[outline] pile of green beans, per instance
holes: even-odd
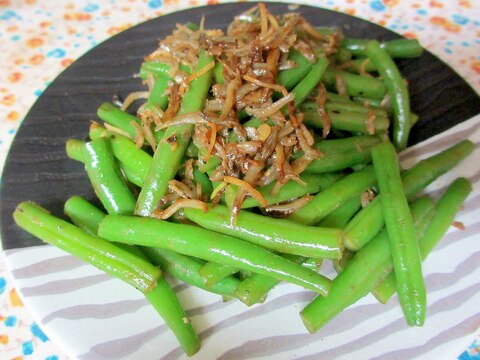
[[[280,105],[276,115],[305,124],[312,139],[311,149],[321,155],[309,160],[296,177],[275,179],[257,186],[239,205],[237,200],[247,191],[224,176],[224,181],[212,175],[228,161],[215,152],[208,154],[205,145],[194,141],[198,124],[189,123],[157,129],[154,124],[145,124],[140,112],[133,114],[106,102],[99,106],[97,116],[105,124],[91,123],[88,140],[69,139],[66,144],[67,156],[83,164],[101,209],[77,195],[67,200],[64,209],[71,223],[53,216],[40,206],[29,202],[19,203],[13,217],[19,226],[44,241],[59,247],[124,281],[141,291],[171,329],[188,356],[200,349],[200,340],[164,274],[227,299],[236,299],[248,306],[264,302],[270,290],[283,281],[311,290],[318,296],[301,311],[301,317],[310,332],[315,332],[345,308],[371,292],[384,304],[396,292],[408,324],[418,326],[424,323],[427,304],[421,263],[447,230],[472,188],[467,179],[459,178],[450,185],[437,203],[425,196],[418,198],[418,193],[441,175],[451,170],[473,151],[474,145],[467,139],[403,171],[398,162],[398,152],[407,147],[409,134],[418,117],[410,108],[408,88],[393,59],[421,57],[422,49],[416,40],[382,41],[345,38],[337,41],[333,54],[319,48],[312,61],[293,45],[287,57],[294,67],[275,70],[275,86],[270,93],[272,103],[284,96],[284,90],[294,95],[289,105]],[[205,48],[199,48],[197,64],[180,64],[176,74],[187,76],[198,74],[185,88],[176,115],[205,114],[205,103],[220,86],[227,86],[225,63]],[[140,77],[150,85],[148,98],[141,110],[161,113],[170,111],[169,87],[176,81],[171,64],[149,59],[140,66]],[[196,206],[180,209],[167,219],[163,217],[172,179],[197,190]],[[276,126],[277,117],[252,117],[245,108],[236,108],[234,117],[247,134]],[[293,168],[308,157],[308,149],[297,144],[289,145],[288,164]],[[319,268],[323,261],[334,261],[339,275],[332,280],[321,274]],[[151,126],[153,138],[148,147],[137,143],[138,129],[143,126]],[[228,143],[243,143],[242,134],[225,126],[221,141]],[[271,170],[282,171],[267,161],[263,175]],[[333,30],[318,28],[320,36],[331,36]],[[292,210],[281,210],[297,202],[302,204]],[[259,160],[252,157],[250,167],[258,166]],[[190,23],[188,28],[195,33],[199,27]]]

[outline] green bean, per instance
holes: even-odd
[[[341,64],[350,61],[352,57],[352,53],[348,50],[343,48],[339,48],[337,52],[334,54],[335,60],[336,62]]]
[[[207,199],[209,199],[211,194],[213,190],[212,184],[207,175],[206,175],[200,171],[199,171],[198,167],[195,166],[193,170],[193,175],[194,179],[197,184],[200,184],[201,188],[202,195]]]
[[[157,106],[164,110],[165,110],[168,104],[169,99],[167,91],[168,85],[169,83],[169,79],[165,77],[159,77],[155,77],[153,86],[149,93],[148,99],[146,103],[146,109],[152,106]]]
[[[388,235],[385,228],[378,235],[348,261],[343,269],[333,281],[331,290],[327,297],[322,298],[318,296],[303,309],[300,314],[303,321],[309,332],[314,333],[343,310],[366,295],[385,277],[385,273],[389,271],[392,267]],[[417,202],[413,202],[411,209],[413,215],[418,236],[422,235],[429,222],[425,207],[419,206]]]
[[[88,142],[82,150],[83,158],[85,162],[85,168],[91,183],[96,194],[105,208],[109,213],[126,214],[132,214],[135,206],[135,200],[126,183],[120,173],[120,171],[111,151],[109,145],[105,139],[101,138]]]
[[[203,280],[206,286],[211,286],[216,283],[228,276],[232,275],[238,272],[240,269],[230,265],[221,264],[213,262],[207,262],[199,269],[199,273]]]
[[[278,72],[276,82],[284,87],[288,90],[293,89],[310,71],[313,65],[310,61],[297,50],[293,48],[289,53],[289,59],[294,61],[296,63],[296,67],[290,69],[284,70]]]
[[[472,187],[469,181],[463,178],[458,178],[446,190],[439,200],[436,206],[436,210],[432,220],[424,235],[420,238],[419,245],[419,250],[423,262],[447,231],[453,221],[456,214],[460,209],[464,201],[472,190]],[[390,273],[381,284],[378,285],[372,292],[381,303],[386,303],[396,291],[397,286],[394,273]]]
[[[195,332],[184,311],[175,294],[165,279],[160,276],[154,289],[146,295],[146,298],[164,320],[167,325],[173,332],[184,350],[188,355],[192,355],[198,351],[200,344],[198,337]],[[84,199],[78,196],[73,196],[65,204],[65,212],[78,227],[91,234],[96,234],[101,220],[105,217],[104,213]],[[149,262],[148,258],[139,248],[123,244],[117,244],[122,248],[135,255]]]
[[[336,78],[338,76],[344,81],[347,91],[350,96],[365,96],[377,99],[381,99],[385,96],[387,89],[383,81],[377,79],[372,77],[368,77],[350,73],[332,68],[328,68],[321,79],[327,88],[335,88]]]
[[[327,111],[329,117],[331,122],[331,127],[334,129],[352,132],[352,133],[369,134],[373,132],[380,134],[385,132],[388,128],[390,124],[390,120],[385,116],[375,116],[374,121],[370,124],[368,114],[364,114],[355,112],[347,112]],[[305,124],[312,128],[323,129],[324,123],[317,111],[309,110],[303,112]]]
[[[371,162],[371,148],[382,141],[376,136],[364,136],[353,136],[348,138],[340,139],[317,141],[313,147],[322,153],[322,157],[311,161],[304,171],[307,173],[314,173],[316,174],[341,170],[360,164],[367,164]],[[292,157],[295,159],[303,155],[303,152],[298,152]]]
[[[402,174],[403,189],[409,201],[420,191],[431,183],[437,178],[453,168],[470,154],[474,148],[474,144],[468,140],[464,140],[437,154],[421,161],[411,168]],[[355,251],[359,249],[369,241],[384,225],[384,221],[380,204],[380,199],[381,195],[378,195],[370,204],[359,212],[349,223],[345,228],[344,241],[346,247],[351,250]]]
[[[220,84],[224,84],[223,69],[222,63],[220,62],[216,62],[214,68],[213,72],[213,76],[215,83]]]
[[[339,180],[320,193],[314,196],[314,198],[304,206],[288,217],[289,220],[300,223],[310,225],[315,224],[319,222],[330,213],[337,208],[353,197],[360,194],[376,184],[375,175],[372,166],[367,166],[361,170],[350,174]]]
[[[174,178],[193,132],[194,125],[188,124],[168,128],[156,149],[152,163],[141,191],[138,197],[135,212],[137,215],[148,216],[153,212],[159,201],[165,194],[167,190],[169,181]],[[191,82],[187,91],[183,96],[180,109],[178,113],[180,115],[196,111],[202,109],[211,84],[212,71],[209,70]],[[212,57],[208,56],[204,50],[200,54],[196,70],[199,71],[213,61]]]
[[[377,69],[375,65],[367,58],[357,58],[359,59],[354,59],[342,64],[342,68],[348,71],[358,73],[362,73],[363,71],[368,72],[368,73],[377,71]]]
[[[307,74],[307,75],[290,91],[295,94],[294,102],[294,106],[297,107],[305,100],[321,80],[327,68],[328,64],[328,58],[319,58],[315,64],[313,65],[311,69]]]
[[[377,41],[373,40],[367,43],[365,47],[365,52],[368,57],[377,68],[384,81],[391,99],[393,112],[393,129],[392,138],[397,150],[402,150],[407,146],[410,129],[410,101],[408,91],[405,83],[395,63],[385,50],[382,49]]]
[[[95,236],[97,235],[98,226],[101,220],[105,217],[105,213],[80,196],[73,196],[67,200],[64,205],[64,211],[67,216],[71,219],[74,224],[82,230],[90,235]]]
[[[383,109],[378,107],[367,107],[361,104],[354,102],[345,102],[327,101],[325,105],[326,110],[333,113],[337,112],[344,113],[344,112],[351,113],[358,113],[367,114],[372,111],[378,116],[388,116],[387,112]],[[318,105],[313,101],[306,101],[298,107],[303,111],[308,110],[312,110],[317,111]]]
[[[417,39],[398,39],[380,43],[380,47],[386,51],[392,58],[412,58],[419,57],[423,53],[423,49],[419,43]],[[348,38],[343,40],[341,46],[344,48],[349,50],[355,56],[366,56],[366,47],[368,40],[360,39],[354,39]]]
[[[326,188],[343,176],[343,174],[339,172],[328,172],[330,173],[316,174],[301,173],[300,178],[305,184],[301,184],[293,180],[290,180],[286,183],[275,193],[272,192],[278,182],[276,180],[268,185],[257,188],[267,201],[269,205],[276,204],[303,196],[309,194],[315,194]],[[238,190],[237,186],[232,185],[227,187],[225,194],[225,204],[231,209]],[[242,204],[241,208],[244,209],[260,206],[260,203],[254,197],[248,197]]]
[[[155,265],[160,265],[163,271],[180,280],[181,281],[209,292],[228,297],[236,297],[235,290],[240,283],[240,281],[234,277],[230,276],[224,278],[211,286],[206,286],[203,280],[199,274],[199,271],[204,264],[202,260],[176,253],[176,252],[158,248],[148,247],[141,248]]]
[[[297,284],[324,295],[328,292],[330,281],[324,277],[290,262],[262,248],[228,236],[190,225],[172,223],[156,219],[124,216],[113,216],[109,215],[101,223],[99,229],[99,235],[105,239],[138,245],[159,247],[175,251],[181,254],[195,256],[210,261],[235,266],[242,269],[260,273]]]
[[[184,213],[188,219],[207,229],[244,240],[250,243],[278,252],[310,257],[336,259],[341,258],[342,248],[342,231],[338,229],[331,229],[316,227],[309,227],[282,219],[277,219],[245,211],[241,211],[235,220],[235,224],[231,224],[231,210],[227,207],[219,205],[209,208],[207,213],[197,209],[185,208]]]
[[[42,240],[51,244],[89,263],[111,275],[128,283],[144,293],[151,291],[160,275],[160,270],[149,263],[110,243],[99,238],[91,236],[73,225],[55,217],[39,206],[30,202],[24,202],[18,205],[14,213],[15,222],[23,229]]]
[[[83,162],[82,149],[85,145],[85,141],[73,139],[68,139],[66,142],[66,152],[68,157],[74,160],[81,162]]]
[[[385,142],[376,146],[372,150],[372,159],[381,197],[380,201],[385,224],[388,234],[395,274],[398,286],[397,287],[399,298],[407,323],[412,326],[421,326],[424,322],[426,310],[426,292],[422,272],[421,263],[414,225],[402,184],[397,156],[393,145],[389,142]]]
[[[170,73],[171,69],[170,65],[162,62],[156,61],[147,61],[143,62],[140,68],[140,77],[145,80],[149,72],[156,77],[163,77],[168,79],[172,79]],[[190,74],[190,68],[184,64],[180,64],[179,69],[187,74]]]
[[[123,111],[111,103],[106,102],[101,104],[97,111],[98,117],[105,122],[127,133],[131,138],[135,138],[137,131],[136,127],[131,124],[132,121],[141,124],[141,120],[135,116],[131,115],[124,111]]]
[[[354,197],[349,200],[341,206],[333,211],[321,221],[316,226],[331,228],[344,228],[348,222],[353,216],[361,207],[360,195],[359,197]]]

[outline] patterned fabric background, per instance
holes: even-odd
[[[68,1],[52,0],[0,0],[0,170],[3,164],[12,140],[29,108],[54,78],[65,68],[86,51],[115,34],[148,19],[188,7],[217,3],[217,1],[139,0]],[[404,0],[324,0],[320,1],[302,1],[301,3],[315,5],[357,16],[377,23],[410,38],[418,38],[422,45],[438,56],[452,67],[480,93],[480,2],[476,0],[430,0],[426,1]],[[19,297],[3,260],[0,255],[0,354],[2,359],[38,359],[53,360],[65,358],[60,348],[53,344],[33,320]],[[458,356],[460,360],[480,359],[480,342],[478,338],[466,351]]]

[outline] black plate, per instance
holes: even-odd
[[[96,118],[96,109],[103,101],[111,101],[114,95],[124,96],[130,92],[141,88],[140,79],[132,77],[138,70],[144,56],[156,48],[158,39],[168,35],[177,22],[198,22],[205,14],[207,27],[225,28],[233,16],[255,4],[249,3],[235,3],[196,8],[172,14],[149,21],[117,35],[93,49],[70,66],[51,84],[33,106],[16,135],[6,162],[1,187],[1,236],[4,249],[33,246],[43,244],[15,226],[11,214],[20,201],[31,200],[39,203],[61,217],[63,204],[71,195],[78,194],[92,200],[93,194],[82,165],[67,158],[64,149],[65,141],[69,138],[83,139],[87,136],[89,121]],[[413,129],[410,141],[411,145],[443,131],[467,119],[480,112],[480,99],[467,83],[446,65],[430,53],[426,52],[421,58],[401,61],[399,65],[403,74],[409,80],[413,111],[420,115],[420,120]],[[374,24],[347,15],[309,6],[301,6],[294,10],[303,14],[305,18],[315,25],[341,27],[347,36],[385,40],[396,39],[399,35]],[[274,13],[288,12],[288,4],[268,3],[268,9]]]

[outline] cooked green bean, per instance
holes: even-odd
[[[73,225],[50,214],[46,210],[31,202],[24,202],[18,205],[14,213],[15,222],[23,229],[44,241],[56,246],[85,261],[113,276],[121,279],[144,293],[150,292],[155,286],[160,274],[160,270],[144,260],[125,251],[106,241],[88,234]]]
[[[323,82],[327,88],[335,88],[336,78],[338,75],[344,82],[349,96],[364,96],[377,99],[381,99],[385,96],[387,89],[384,83],[376,78],[363,76],[342,71],[332,68],[328,68],[325,72],[322,79]]]
[[[402,176],[403,189],[409,201],[420,191],[431,183],[437,178],[453,168],[470,154],[471,154],[474,148],[474,144],[470,140],[465,140],[446,149],[439,153],[421,161],[411,168],[404,172]],[[380,200],[381,195],[378,195],[370,204],[359,212],[347,225],[345,229],[344,240],[345,246],[349,249],[355,251],[359,249],[369,241],[384,225],[384,219],[381,211]]]
[[[319,222],[330,213],[337,208],[353,197],[360,194],[376,184],[376,179],[372,166],[367,166],[361,170],[348,175],[334,183],[325,190],[314,196],[312,200],[288,217],[289,220],[300,223],[310,225],[315,224]]]
[[[385,277],[385,273],[389,271],[392,267],[392,262],[390,252],[389,241],[387,232],[384,228],[367,245],[358,252],[348,261],[343,269],[333,281],[331,290],[327,297],[317,297],[304,308],[300,314],[303,321],[309,332],[314,333],[343,310],[366,295]],[[413,202],[411,210],[415,221],[416,230],[419,237],[423,234],[429,222],[428,212],[425,206],[418,206],[418,202]]]
[[[158,247],[172,250],[185,255],[195,256],[206,260],[235,266],[242,269],[260,273],[297,284],[321,294],[326,295],[330,285],[330,281],[324,277],[290,262],[262,248],[232,237],[217,233],[191,225],[177,224],[155,219],[123,216],[113,216],[109,215],[100,223],[99,235],[105,239],[138,245]]]
[[[276,180],[268,185],[260,187],[257,189],[264,197],[267,201],[269,205],[279,203],[297,198],[309,194],[315,194],[323,190],[345,175],[339,172],[338,172],[327,172],[329,173],[315,174],[302,173],[300,176],[300,180],[306,184],[301,184],[293,180],[290,180],[286,183],[275,193],[272,192],[278,182]],[[230,184],[225,191],[225,201],[227,206],[231,209],[239,187]],[[242,204],[241,208],[243,209],[255,207],[260,205],[256,199],[252,197],[248,197]]]
[[[400,39],[396,40],[393,40],[380,43],[380,47],[386,50],[389,55],[393,58],[413,58],[421,56],[423,52],[423,48],[416,39]],[[357,39],[347,38],[342,41],[342,47],[349,50],[354,56],[366,56],[366,47],[368,40],[362,39]]]
[[[105,216],[105,213],[80,196],[73,196],[67,200],[64,205],[64,211],[67,216],[71,219],[74,224],[87,233],[91,235],[96,236],[97,234],[98,226],[101,221]]]
[[[188,284],[202,289],[206,291],[227,297],[236,297],[235,290],[240,283],[238,279],[232,276],[226,277],[211,286],[206,286],[203,280],[199,274],[199,271],[204,264],[204,261],[196,258],[176,253],[176,252],[164,249],[149,247],[143,247],[142,249],[154,264],[160,266],[163,271],[180,280]]]
[[[352,198],[345,203],[341,206],[333,211],[321,221],[316,226],[331,228],[342,228],[342,230],[357,211],[361,208],[360,196]]]
[[[179,167],[181,160],[190,141],[191,136],[193,132],[194,125],[187,124],[168,128],[156,149],[152,163],[137,201],[135,213],[142,216],[150,216],[160,200],[165,194],[167,190],[169,181],[173,179]],[[203,106],[211,84],[212,70],[209,70],[191,82],[187,91],[183,96],[180,109],[178,113],[179,115],[201,110]],[[205,51],[201,51],[195,71],[199,71],[213,61],[213,58],[207,55]]]
[[[384,81],[391,99],[394,119],[392,136],[393,142],[397,150],[403,150],[407,146],[410,129],[410,100],[407,87],[396,65],[386,51],[382,49],[377,41],[373,40],[367,43],[365,47],[365,52],[368,57],[376,67],[379,73]]]
[[[211,286],[216,283],[228,276],[238,273],[239,269],[233,266],[229,265],[221,264],[213,262],[207,262],[199,269],[199,273],[203,280],[206,286]]]
[[[276,82],[284,87],[288,90],[293,89],[310,71],[313,65],[310,61],[297,50],[295,48],[289,52],[289,59],[294,61],[296,63],[296,67],[289,69],[280,71],[277,76]]]
[[[137,128],[130,123],[134,122],[140,124],[141,124],[141,120],[135,116],[123,111],[116,106],[110,103],[106,102],[101,104],[97,110],[97,114],[100,119],[109,124],[125,132],[133,139],[137,136]]]
[[[293,88],[291,92],[295,94],[294,102],[294,106],[297,107],[302,103],[303,103],[308,96],[321,80],[327,68],[328,64],[328,58],[319,58],[304,78]]]
[[[459,210],[467,197],[472,190],[472,186],[470,182],[463,178],[459,178],[450,185],[441,197],[436,205],[436,210],[428,228],[420,239],[419,244],[419,249],[422,260],[425,260],[426,258],[447,231],[453,221],[456,214]],[[372,292],[381,303],[386,303],[396,291],[397,285],[394,273],[390,273],[381,284],[378,285]]]
[[[82,149],[85,145],[85,141],[73,139],[68,139],[66,142],[66,152],[68,157],[74,160],[78,161],[83,162]]]
[[[109,145],[106,139],[100,138],[86,143],[82,151],[86,171],[95,192],[105,208],[109,213],[122,214],[132,214],[135,206],[135,199],[128,186],[121,175],[119,168],[114,158]]]
[[[397,290],[399,298],[407,323],[412,326],[420,326],[424,324],[426,309],[426,292],[422,273],[421,262],[414,225],[402,184],[397,156],[394,146],[389,142],[385,142],[376,146],[372,150],[372,159],[381,198],[380,202],[383,216],[388,234],[391,252],[397,283]]]
[[[309,257],[336,259],[341,258],[342,248],[342,231],[338,229],[324,228],[309,226],[293,223],[287,220],[273,218],[256,214],[246,211],[241,211],[235,220],[235,224],[231,224],[231,210],[227,207],[219,205],[210,207],[207,213],[197,209],[189,208],[184,209],[185,216],[190,220],[207,229],[244,240],[274,251]]]

